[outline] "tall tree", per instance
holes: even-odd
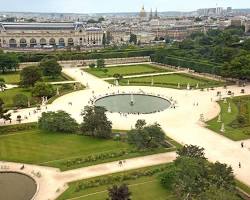
[[[178,153],[179,157],[183,157],[186,156],[184,157],[197,158],[206,159],[205,157],[204,148],[198,146],[192,145],[186,145],[180,149],[177,150],[177,155]]]
[[[131,192],[129,190],[128,186],[125,184],[123,184],[119,186],[115,185],[111,188],[108,189],[108,192],[110,200],[130,200]]]
[[[97,67],[100,68],[104,68],[105,66],[105,60],[103,59],[98,59],[97,62]]]
[[[2,78],[0,78],[0,90],[3,91],[4,91],[4,90],[6,87],[5,80]]]
[[[156,124],[147,126],[146,127],[143,121],[138,121],[136,124],[136,129],[132,129],[132,130],[128,132],[128,142],[133,145],[135,145],[138,149],[142,149],[157,148],[165,145],[165,134],[161,128],[160,125]]]
[[[19,66],[19,62],[15,54],[5,53],[0,53],[0,70],[1,70],[3,74],[4,73],[7,71],[11,71],[16,70]]]
[[[135,44],[136,46],[137,42],[137,35],[131,33],[130,36],[129,42]]]
[[[53,78],[55,78],[59,76],[61,74],[62,68],[57,61],[58,60],[51,58],[53,59],[45,59],[41,61],[39,66],[41,67],[42,71],[44,76],[49,76]]]
[[[33,86],[34,86],[37,81],[41,80],[42,74],[40,68],[36,66],[29,66],[31,67],[27,67],[22,70],[20,74],[21,84],[22,85],[26,87]]]
[[[86,106],[84,109],[84,110],[81,115],[83,116],[83,122],[81,125],[81,129],[82,133],[88,135],[101,138],[110,138],[112,133],[112,122],[108,120],[108,119],[105,113],[106,111],[107,110],[103,107],[95,106]]]

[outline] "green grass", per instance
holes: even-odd
[[[139,65],[130,65],[120,66],[110,67],[104,68],[108,70],[107,71],[106,73],[101,69],[94,69],[88,68],[90,69],[85,69],[85,71],[91,74],[100,78],[114,77],[112,76],[117,73],[123,75],[123,76],[130,75],[143,74],[152,73],[167,72],[170,70],[160,68],[147,64],[141,64]]]
[[[20,72],[9,72],[5,74],[0,74],[0,78],[3,78],[5,80],[6,84],[19,84],[20,80]],[[73,79],[66,75],[67,74],[62,73],[61,75],[53,79],[54,78],[44,76],[43,78],[42,76],[42,80],[46,82],[57,82],[66,81],[70,81]]]
[[[66,170],[113,161],[121,159],[126,159],[134,157],[143,156],[170,151],[174,151],[175,147],[167,148],[163,148],[147,151],[135,151],[134,147],[125,142],[110,140],[105,140],[73,134],[48,133],[37,129],[12,132],[12,134],[0,136],[0,160],[37,164],[59,168],[62,170]],[[81,163],[76,163],[70,166],[67,166],[67,161],[74,160],[80,158],[85,158],[91,155],[95,155],[105,153],[121,152],[126,150],[127,154],[119,157],[111,157],[94,161]]]
[[[221,113],[222,122],[225,123],[225,133],[221,133],[220,131],[221,127],[221,123],[217,123],[218,117],[207,122],[207,128],[208,128],[216,132],[233,140],[236,141],[247,139],[249,139],[250,137],[250,135],[245,132],[247,129],[248,131],[250,127],[249,126],[244,128],[234,128],[229,125],[237,118],[237,117],[239,113],[237,106],[232,99],[227,99],[228,101],[228,103],[225,103],[222,101],[219,102],[219,104],[221,108]],[[228,113],[228,104],[229,103],[231,104],[232,112],[230,113]],[[248,111],[250,114],[250,99],[248,102]],[[243,97],[234,97],[237,98],[245,98]]]
[[[5,90],[4,92],[0,92],[0,97],[4,102],[5,105],[3,105],[7,108],[9,108],[13,107],[13,99],[16,94],[23,94],[29,97],[30,99],[31,97],[31,93],[30,89],[20,88],[12,88],[14,89]]]
[[[126,181],[132,194],[132,199],[137,200],[150,200],[154,199],[161,200],[175,200],[177,199],[173,194],[172,192],[162,187],[161,183],[160,185],[160,180],[157,173],[156,175],[151,176],[136,178],[138,179]],[[74,183],[70,183],[70,186],[68,190],[60,196],[57,200],[66,200],[71,198],[75,198],[78,200],[103,200],[107,198],[108,197],[107,188],[111,186],[112,185],[104,185],[97,187],[85,189],[78,192],[76,189],[78,182],[72,182]],[[138,170],[132,170],[126,172],[114,174],[115,175],[126,174],[130,172],[136,171]],[[156,168],[159,166],[146,168],[144,169],[149,169]],[[91,180],[96,179],[94,178],[92,179],[88,179]],[[121,184],[118,181],[117,184]]]
[[[49,165],[53,165],[53,161],[61,159],[67,159],[80,156],[87,156],[92,154],[125,149],[129,149],[130,147],[127,143],[119,142],[111,140],[103,140],[79,135],[71,134],[47,133],[43,131],[36,129],[32,129],[34,130],[29,130],[17,132],[11,135],[0,136],[0,160],[5,160],[17,162],[32,163],[37,164],[51,161],[50,162]]]
[[[179,82],[180,84],[182,89],[186,89],[187,88],[187,84],[189,83],[191,87],[196,87],[197,83],[199,83],[199,87],[202,88],[212,87],[219,86],[223,85],[223,83],[216,81],[211,80],[197,77],[189,75],[183,74],[169,74],[171,75],[166,75],[154,76],[153,78],[154,82],[154,86],[162,87],[177,88]],[[152,79],[151,75],[148,77],[144,77],[128,79],[123,79],[120,84],[123,85],[127,85],[128,80],[130,81],[130,85],[144,85],[148,86],[151,85]],[[113,83],[113,80],[109,82]]]
[[[4,79],[6,84],[18,84],[20,81],[20,77],[19,72],[11,72],[4,74],[0,74],[0,78],[3,78]]]

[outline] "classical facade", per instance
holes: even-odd
[[[86,46],[84,47],[100,46],[102,45],[103,31],[101,28],[94,27],[90,28],[86,28],[82,23],[0,23],[0,47],[7,48],[32,48],[53,47],[59,47],[61,48],[69,46]]]

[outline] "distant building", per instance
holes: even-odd
[[[102,45],[103,31],[101,28],[93,27],[88,28],[84,27],[82,23],[0,23],[0,47],[9,48],[29,48],[52,47],[82,46],[90,47],[94,46],[98,46]]]
[[[145,10],[144,6],[143,6],[140,12],[139,16],[142,18],[146,18],[147,16],[147,14]]]
[[[231,19],[231,26],[238,27],[242,26],[242,20],[240,19],[234,18],[236,19]]]

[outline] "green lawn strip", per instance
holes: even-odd
[[[128,171],[120,173],[116,173],[111,175],[103,176],[70,183],[68,190],[59,197],[58,200],[68,200],[74,198],[81,200],[86,200],[84,199],[93,200],[102,200],[107,198],[107,188],[115,184],[122,184],[118,181],[108,184],[100,185],[95,187],[78,190],[79,184],[87,181],[91,181],[98,180],[104,178],[120,176],[132,174],[139,171],[140,172],[164,167],[166,169],[172,166],[171,164],[165,164],[167,165],[162,165],[133,170]],[[159,177],[158,177],[161,172],[152,175],[133,178],[124,182],[129,185],[129,188],[132,193],[132,199],[149,200],[153,199],[166,200],[176,200],[172,192],[162,187],[160,183]]]
[[[0,78],[3,78],[4,79],[6,84],[18,84],[20,81],[20,77],[19,72],[8,72],[4,74],[1,73],[0,76]]]
[[[237,117],[239,113],[237,106],[234,102],[233,99],[227,99],[228,103],[225,103],[222,101],[218,102],[221,108],[221,118],[223,123],[225,123],[225,133],[221,133],[220,128],[221,130],[221,123],[217,123],[218,117],[215,118],[207,122],[207,128],[224,136],[227,137],[232,140],[236,141],[248,139],[250,138],[250,135],[245,133],[244,131],[249,130],[250,127],[240,128],[234,128],[229,125],[237,118]],[[233,111],[230,113],[228,113],[228,104],[229,102]],[[250,101],[249,100],[248,107],[250,113]],[[234,97],[237,98],[245,98],[243,97]]]
[[[103,69],[107,69],[107,70],[106,74],[105,71],[101,69],[96,69],[98,68],[93,69],[89,68],[83,70],[91,74],[100,78],[104,78],[113,77],[114,74],[120,74],[124,76],[129,75],[134,75],[151,73],[168,72],[171,70],[165,69],[147,64],[142,64],[138,65],[129,65],[121,66],[107,67]]]
[[[190,84],[190,86],[195,88],[198,82],[200,88],[204,88],[222,86],[223,84],[222,82],[206,79],[185,74],[170,74],[168,75],[164,75],[143,77],[127,79],[122,79],[120,82],[121,85],[127,85],[129,79],[130,85],[143,85],[148,86],[152,84],[152,78],[154,82],[154,86],[163,87],[176,88],[176,90],[179,82],[180,84],[181,89],[185,89],[187,88],[187,84]],[[109,80],[110,83],[113,83],[114,81]]]
[[[74,157],[76,158],[71,158],[59,160],[52,161],[45,163],[40,163],[38,164],[52,167],[59,168],[63,171],[65,171],[73,169],[95,165],[121,160],[123,160],[138,157],[145,156],[162,153],[170,152],[175,150],[175,148],[161,148],[153,150],[143,151],[137,151],[131,147],[129,148],[123,149],[119,148],[116,150],[115,151],[109,150],[105,152],[99,152],[99,154],[107,153],[111,155],[116,153],[119,151],[126,151],[125,155],[120,156],[116,156],[108,158],[98,160],[94,161],[86,162],[81,164],[77,164],[67,167],[66,162],[67,164],[67,160],[85,158],[88,156],[91,156],[98,155],[98,151],[97,153],[92,153],[88,155],[80,156]],[[132,150],[131,152],[128,150]]]

